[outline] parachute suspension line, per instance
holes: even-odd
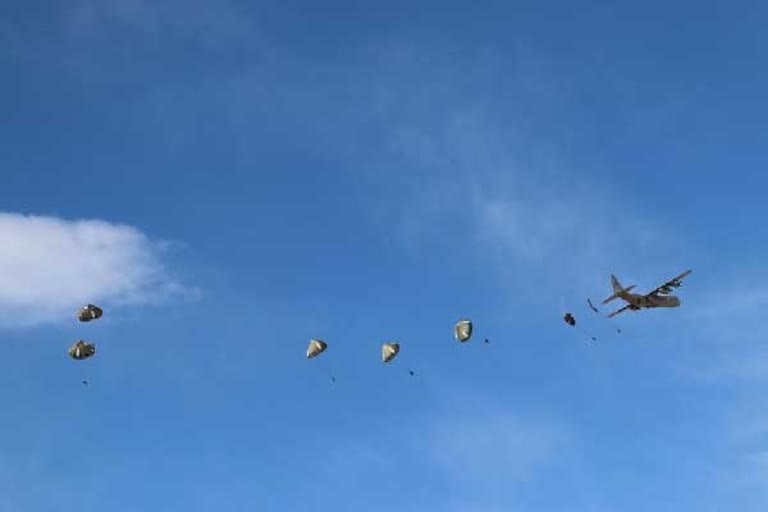
[[[593,341],[597,341],[597,338],[593,336],[585,330],[584,329],[580,327],[579,329],[584,335],[588,337]]]
[[[618,334],[621,334],[622,332],[621,328],[619,328],[614,320],[606,315],[600,313],[599,309],[594,305],[590,298],[587,298],[588,305],[592,310],[595,313],[607,319],[612,325]]]
[[[572,314],[569,312],[564,315],[563,320],[569,325],[576,328],[577,323],[575,319]],[[577,327],[582,333],[593,341],[597,341],[596,337],[593,336],[581,327]]]

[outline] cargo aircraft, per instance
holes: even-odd
[[[614,293],[602,302],[604,304],[619,298],[627,302],[627,305],[608,315],[609,318],[617,315],[627,310],[631,310],[636,311],[645,308],[670,307],[676,307],[680,306],[681,302],[679,298],[670,294],[673,289],[681,287],[683,279],[693,271],[688,270],[665,283],[654,290],[644,295],[629,292],[637,285],[631,285],[625,288],[620,283],[615,275],[611,275],[611,282]]]

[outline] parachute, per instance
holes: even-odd
[[[71,346],[68,352],[71,358],[77,360],[83,360],[88,358],[92,356],[96,353],[96,349],[94,344],[87,342],[83,340],[79,340]]]
[[[80,309],[77,314],[78,318],[81,322],[88,322],[99,318],[103,315],[103,310],[97,306],[92,304],[88,304]]]
[[[382,362],[387,363],[393,360],[395,356],[399,353],[400,349],[400,345],[397,343],[385,343],[382,345],[381,352]]]
[[[455,338],[460,342],[465,342],[471,338],[473,327],[471,321],[466,319],[460,321],[455,324],[454,331]]]
[[[306,355],[308,359],[314,358],[323,352],[327,349],[327,343],[321,340],[316,339],[312,339],[309,344]]]

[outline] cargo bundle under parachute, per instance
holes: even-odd
[[[471,321],[466,319],[460,321],[455,324],[454,331],[455,338],[460,342],[465,342],[469,340],[472,334],[473,328]]]
[[[312,339],[309,344],[306,355],[308,359],[314,358],[323,352],[327,349],[327,343],[321,340],[316,339]]]
[[[395,356],[399,353],[400,349],[400,345],[397,343],[383,343],[381,350],[382,363],[388,363],[393,360]]]
[[[86,341],[82,340],[77,340],[69,349],[68,353],[71,358],[77,360],[83,360],[88,358],[92,356],[96,353],[96,349],[95,345]]]
[[[87,322],[98,319],[102,316],[103,310],[97,306],[92,304],[88,304],[80,309],[77,314],[79,321],[83,322]]]

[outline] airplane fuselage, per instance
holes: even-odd
[[[679,307],[681,303],[680,299],[678,297],[669,295],[667,296],[661,296],[657,295],[653,296],[635,294],[624,292],[626,293],[619,293],[619,297],[631,305],[633,309],[667,307]]]

